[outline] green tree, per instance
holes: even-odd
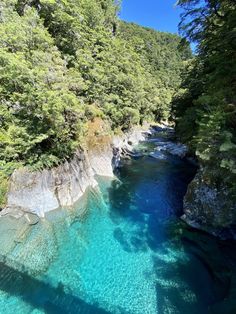
[[[227,0],[200,1],[180,0],[178,4],[184,8],[184,12],[180,26],[181,31],[190,39],[198,43],[198,53],[185,76],[184,82],[182,86],[182,92],[177,94],[173,103],[174,113],[176,120],[176,129],[179,136],[186,141],[191,144],[212,183],[218,186],[226,186],[235,196],[236,188],[236,87],[235,81],[236,73],[235,53],[236,49],[235,41],[236,35],[236,6],[235,1]]]

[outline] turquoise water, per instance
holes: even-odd
[[[195,172],[195,168],[188,162],[164,152],[160,153],[156,148],[159,141],[149,141],[139,146],[138,150],[145,154],[130,160],[124,160],[117,174],[118,179],[112,181],[105,178],[99,178],[99,189],[89,191],[83,204],[87,213],[80,218],[77,214],[71,219],[65,218],[63,213],[53,212],[46,217],[54,226],[55,237],[57,238],[57,253],[49,268],[42,274],[33,277],[4,265],[0,265],[0,304],[1,312],[8,313],[122,313],[143,314],[181,314],[208,313],[208,307],[215,299],[212,276],[199,258],[186,249],[181,237],[184,228],[179,218],[182,212],[182,200],[188,184]]]

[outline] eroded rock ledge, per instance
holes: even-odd
[[[47,170],[31,172],[25,168],[16,170],[11,177],[6,208],[0,212],[0,216],[12,215],[16,218],[30,213],[35,214],[40,217],[44,217],[46,213],[61,207],[72,207],[84,193],[88,187],[95,187],[97,184],[95,177],[97,175],[109,177],[114,177],[113,170],[118,165],[121,154],[125,151],[132,151],[132,146],[138,144],[138,142],[145,139],[145,130],[139,128],[135,128],[128,133],[122,136],[113,138],[110,143],[102,147],[99,151],[87,150],[78,150],[72,160],[65,162],[57,167]]]

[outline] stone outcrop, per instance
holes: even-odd
[[[70,162],[66,161],[61,165],[53,169],[40,171],[31,172],[25,168],[17,170],[13,173],[10,183],[10,187],[8,195],[8,207],[14,207],[19,206],[30,212],[34,213],[41,217],[43,217],[46,212],[61,207],[73,205],[83,194],[88,186],[95,186],[96,182],[93,177],[93,172],[88,160],[88,158],[85,153],[81,151],[76,153],[74,157]]]
[[[184,200],[184,214],[182,218],[189,224],[194,227],[208,232],[221,237],[222,238],[236,238],[236,232],[235,228],[236,222],[236,202],[224,187],[218,188],[214,187],[206,181],[206,176],[203,169],[200,169],[194,179],[190,184]]]
[[[74,205],[84,193],[88,187],[95,187],[97,184],[96,175],[102,176],[113,177],[113,169],[118,166],[121,154],[128,150],[132,150],[132,147],[140,141],[145,139],[145,134],[143,130],[139,129],[135,129],[119,137],[114,137],[111,142],[98,151],[89,151],[81,150],[77,151],[72,160],[66,161],[60,166],[47,170],[31,172],[25,168],[19,169],[14,172],[11,178],[10,183],[7,206],[0,214],[0,216],[11,214],[13,211],[17,217],[16,211],[19,215],[29,213],[35,214],[40,217],[44,217],[45,213],[61,207],[69,207]]]

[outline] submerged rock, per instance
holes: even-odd
[[[38,223],[39,222],[39,218],[37,215],[30,212],[25,211],[25,209],[21,207],[11,206],[6,206],[0,213],[0,217],[5,217],[7,216],[12,217],[16,219],[19,219],[24,217],[27,224],[28,223],[30,225],[34,225]]]

